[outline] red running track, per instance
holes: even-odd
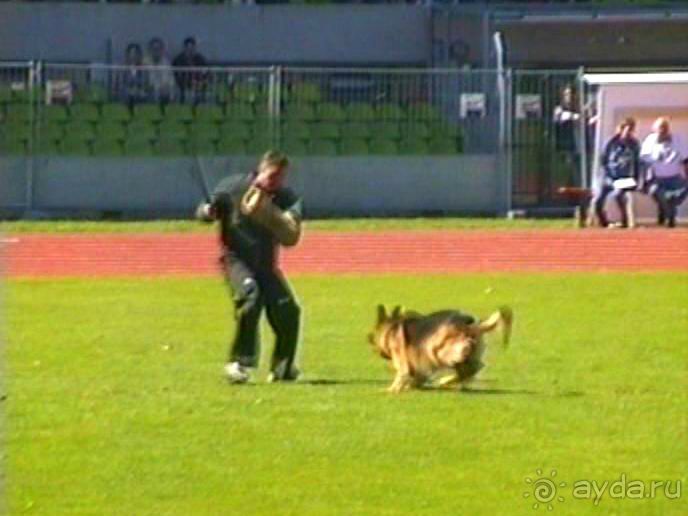
[[[372,273],[442,273],[516,271],[688,271],[688,229],[654,229],[612,230],[455,231],[328,232],[322,231],[308,232],[298,247],[283,252],[281,261],[284,269],[291,273]],[[216,237],[206,234],[99,234],[55,235],[21,234],[4,238],[0,243],[0,249],[6,260],[5,271],[12,277],[118,276],[213,275],[218,273],[217,259],[219,249]]]

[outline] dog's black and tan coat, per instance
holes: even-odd
[[[464,383],[473,378],[484,365],[481,360],[485,347],[483,335],[492,331],[501,325],[502,329],[504,346],[508,345],[510,337],[513,318],[512,310],[507,307],[502,307],[485,320],[480,321],[471,316],[455,310],[440,311],[425,315],[405,310],[398,306],[389,315],[383,305],[378,306],[377,321],[373,331],[369,336],[369,341],[383,358],[390,360],[396,372],[395,378],[388,390],[396,393],[422,384],[435,373],[444,369],[453,369],[453,375],[445,379],[442,383]]]

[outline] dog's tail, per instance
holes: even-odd
[[[499,326],[501,326],[503,346],[508,347],[511,335],[513,320],[513,312],[511,308],[507,306],[502,306],[485,320],[478,324],[478,328],[481,334],[493,331]]]

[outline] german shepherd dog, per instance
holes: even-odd
[[[375,350],[386,360],[390,360],[396,372],[394,380],[388,390],[395,393],[420,386],[436,373],[444,369],[452,369],[452,374],[440,381],[442,385],[457,383],[461,385],[471,380],[484,366],[481,359],[485,349],[483,335],[492,331],[501,325],[503,336],[503,347],[507,346],[510,338],[513,318],[512,310],[506,306],[499,309],[482,322],[469,315],[456,310],[444,310],[425,315],[412,311],[407,311],[398,305],[389,315],[383,305],[377,307],[377,321],[373,330],[368,337]]]

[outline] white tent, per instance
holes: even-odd
[[[614,134],[615,128],[622,119],[630,116],[637,120],[637,137],[642,141],[651,131],[651,126],[655,119],[661,116],[668,116],[671,121],[672,132],[688,143],[688,72],[660,72],[656,73],[625,73],[585,74],[584,79],[590,86],[597,87],[597,111],[599,118],[595,139],[595,154],[593,172],[593,185],[600,174],[599,159],[601,150],[607,140]],[[654,202],[641,195],[634,195],[636,218],[644,221],[653,220],[655,216]],[[688,219],[688,201],[679,210],[679,218]],[[613,216],[614,207],[609,204],[610,212]]]

